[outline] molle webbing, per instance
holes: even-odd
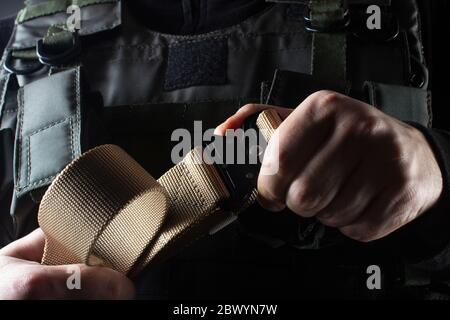
[[[328,82],[336,86],[342,92],[346,89],[347,71],[347,35],[345,30],[348,17],[348,11],[344,0],[312,0],[309,5],[310,15],[310,24],[309,29],[313,31],[312,60],[312,74],[323,82]]]
[[[232,213],[221,210],[220,206],[230,195],[215,166],[203,161],[201,149],[193,149],[182,162],[174,167],[156,181],[128,155],[118,147],[111,145],[104,145],[89,151],[72,162],[59,174],[42,199],[39,211],[39,223],[46,236],[46,242],[43,263],[53,265],[58,264],[85,263],[91,265],[107,265],[123,273],[136,274],[146,266],[176,253],[190,242],[206,234],[225,221],[229,220]],[[258,117],[257,125],[268,140],[281,122],[274,110],[266,110]],[[254,196],[248,201],[255,201]]]
[[[62,12],[66,12],[68,7],[72,5],[83,7],[97,4],[108,3],[113,3],[121,0],[51,0],[35,4],[28,5],[23,9],[19,13],[17,17],[17,22],[22,23],[36,18],[50,15]]]

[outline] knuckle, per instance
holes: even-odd
[[[337,105],[342,101],[343,97],[342,95],[338,93],[333,91],[324,90],[319,92],[320,94],[319,102],[318,104],[325,106],[333,106]]]
[[[287,202],[288,207],[292,210],[298,214],[303,215],[313,215],[319,211],[322,197],[320,192],[313,185],[313,184],[308,182],[308,179],[304,179],[302,183],[297,183],[291,186]]]
[[[368,136],[372,137],[377,135],[381,132],[383,128],[383,124],[382,120],[375,116],[368,116],[362,121],[355,121],[354,126],[353,124],[352,130],[353,134],[360,136],[364,136],[364,137]]]
[[[340,104],[342,100],[342,96],[336,92],[328,91],[320,91],[311,95],[308,100],[311,103],[307,103],[305,110],[310,119],[317,122],[325,120],[331,117],[336,109]]]
[[[338,103],[342,100],[342,95],[336,92],[328,90],[322,90],[312,94],[310,97],[311,100],[315,102],[314,104],[323,106],[327,106],[334,105]]]

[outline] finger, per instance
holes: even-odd
[[[69,265],[65,266],[39,266],[40,270],[31,274],[31,283],[26,284],[32,288],[29,291],[30,299],[90,299],[96,300],[127,299],[132,299],[135,294],[134,285],[127,277],[112,269],[100,267],[91,267],[84,265]]]
[[[346,180],[348,180],[355,168],[361,160],[362,153],[359,151],[359,147],[354,138],[343,130],[336,129],[331,138],[319,152],[315,154],[293,181],[288,188],[286,199],[287,206],[294,212],[304,217],[313,217],[320,211],[329,205],[339,192]]]
[[[340,228],[352,224],[359,216],[363,214],[373,200],[375,196],[379,194],[382,189],[371,176],[370,166],[365,165],[363,160],[356,168],[348,180],[344,182],[343,187],[327,207],[318,212],[317,217],[320,222],[325,225],[331,227]]]
[[[234,115],[229,118],[223,123],[218,126],[215,131],[215,134],[220,135],[225,135],[226,130],[234,130],[240,128],[248,117],[256,113],[270,108],[275,109],[281,118],[283,120],[288,117],[290,113],[292,113],[293,109],[272,106],[268,105],[254,104],[248,104],[239,109]]]
[[[343,234],[352,239],[362,242],[371,242],[383,238],[414,219],[418,209],[411,206],[411,199],[414,195],[407,193],[397,196],[395,188],[389,188],[375,198],[362,215],[351,224],[339,229]]]
[[[275,132],[265,152],[258,181],[258,189],[261,203],[266,209],[277,211],[272,208],[281,208],[285,203],[288,187],[297,175],[304,170],[306,166],[315,155],[321,150],[333,133],[335,123],[330,111],[320,108],[320,111],[316,110],[307,104],[310,103],[307,98],[304,103],[297,108],[280,126]],[[270,171],[273,174],[265,174]],[[276,172],[272,169],[277,168]],[[268,170],[264,168],[272,168]]]
[[[26,236],[12,243],[0,250],[0,255],[8,256],[24,260],[39,262],[41,261],[43,254],[45,242],[45,237],[43,231],[39,228]]]

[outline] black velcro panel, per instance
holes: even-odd
[[[202,40],[178,42],[171,45],[169,51],[168,63],[165,80],[164,90],[168,91],[177,89],[181,89],[193,86],[208,85],[222,85],[227,83],[227,71],[228,53],[227,38],[215,38],[213,39],[206,39]]]

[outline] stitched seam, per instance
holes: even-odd
[[[72,160],[75,156],[74,139],[74,130],[70,116],[65,119],[53,122],[48,125],[33,132],[28,135],[28,143],[31,136],[55,126],[68,120],[69,120],[69,141]],[[29,170],[27,174],[27,182],[25,186],[15,188],[19,191],[38,185],[42,183],[47,182],[53,179],[57,175],[53,175],[32,183],[30,183],[31,162],[30,147],[30,143],[29,143],[27,152],[28,156],[27,163],[27,169]],[[76,93],[75,99],[76,113],[76,122],[75,126],[79,126],[80,116],[80,99],[79,76],[79,67],[75,71],[75,76],[73,82],[74,90]],[[21,139],[18,140],[19,146],[19,165],[18,180],[20,183],[20,174],[22,166],[22,143],[23,138],[22,134],[23,122],[23,115],[19,124],[20,126],[20,135]],[[23,96],[23,90],[19,91]],[[24,105],[23,97],[21,99]]]
[[[34,182],[22,187],[16,188],[18,192],[19,191],[23,191],[29,189],[30,189],[35,186],[38,186],[42,184],[52,180],[53,179],[58,175],[56,174],[42,179],[41,179],[35,182]]]
[[[7,89],[10,76],[8,74],[6,77],[2,77],[0,99],[0,120],[2,116],[3,106],[5,102],[6,91]]]
[[[431,91],[427,91],[427,104],[428,122],[428,127],[431,128],[432,126],[433,120],[432,103],[432,96]]]
[[[27,178],[26,185],[27,187],[30,183],[31,177],[31,137],[33,136],[28,136],[27,139]]]
[[[30,137],[42,131],[44,131],[50,128],[67,121],[70,118],[64,118],[64,119],[56,121],[53,122],[49,124],[44,127],[41,127],[41,128],[30,133],[26,136],[30,136]]]
[[[184,171],[186,176],[192,183],[193,189],[200,201],[200,203],[191,204],[199,207],[203,207],[206,202],[203,196],[198,188],[198,186],[195,180],[189,171],[188,171],[186,166],[183,166],[183,171]]]
[[[176,182],[175,194],[171,201],[171,203],[175,204],[179,199],[180,192],[179,192],[181,189],[181,179],[176,179],[175,178]],[[182,168],[186,165],[184,163],[180,163],[180,168]],[[184,170],[183,171],[184,173]]]
[[[73,123],[72,119],[69,119],[69,144],[71,155],[71,159],[75,158],[74,157],[74,148],[73,133],[72,135],[73,129]]]
[[[8,109],[3,111],[4,114],[9,113],[13,113],[17,112],[17,109]]]
[[[25,105],[24,96],[24,89],[20,89],[22,90],[19,90],[18,98],[19,102],[18,114],[19,122],[19,135],[17,143],[18,143],[18,153],[17,183],[19,186],[19,191],[20,189],[21,180],[22,158],[22,149],[23,131],[24,103]]]
[[[201,207],[204,203],[205,202],[202,197],[201,193],[198,190],[198,186],[196,189],[196,185],[195,181],[188,170],[185,163],[180,163],[180,167],[182,171],[182,175],[192,182],[193,187],[194,185],[194,190],[200,199],[200,204],[196,202],[197,203],[191,203],[190,205],[198,207]],[[171,202],[172,203],[174,204],[178,202],[181,188],[182,184],[181,183],[182,179],[176,179],[176,182],[175,195]]]
[[[26,137],[28,142],[28,146],[27,155],[28,156],[27,163],[28,174],[27,175],[27,180],[26,185],[16,188],[19,192],[25,189],[42,183],[53,179],[56,175],[57,174],[47,177],[45,177],[36,182],[30,183],[31,171],[32,166],[31,157],[31,137],[38,133],[39,133],[55,126],[65,122],[66,122],[68,119],[70,123],[70,118],[63,119],[65,120],[55,122],[52,124],[40,129],[33,132]]]
[[[76,122],[73,129],[71,125],[71,129],[70,136],[71,134],[72,154],[72,160],[75,156],[75,145],[74,147],[75,141],[74,142],[75,137],[75,132],[73,131],[77,130],[78,134],[78,136],[80,136],[81,126],[80,122],[81,120],[81,114],[80,116],[81,108],[81,103],[80,82],[80,69],[77,67],[75,70],[75,77],[74,81],[75,89],[76,96],[75,96],[76,118]],[[81,140],[80,143],[81,145]]]

